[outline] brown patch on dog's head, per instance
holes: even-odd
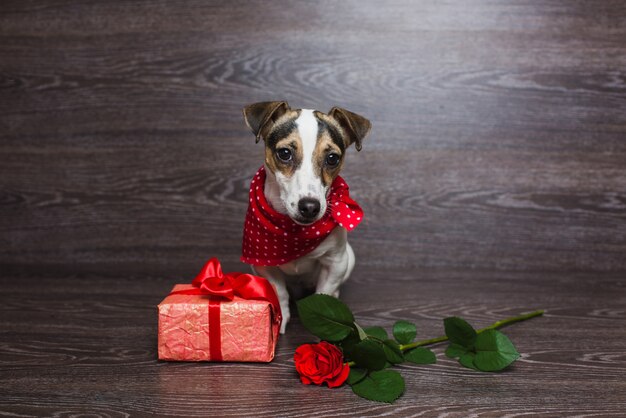
[[[318,132],[317,141],[313,155],[313,163],[316,171],[325,187],[330,186],[334,180],[339,174],[343,165],[345,150],[349,144],[341,134],[341,129],[333,119],[321,112],[315,111],[314,114],[318,122]]]
[[[330,110],[328,115],[336,121],[341,128],[349,142],[347,143],[350,144],[355,143],[355,147],[359,152],[362,148],[362,140],[369,132],[371,128],[371,124],[369,120],[357,114],[342,108],[334,107]]]
[[[292,110],[287,102],[281,101],[256,103],[245,107],[243,111],[245,121],[256,137],[256,143],[263,137],[265,144],[265,163],[272,172],[280,172],[289,178],[302,162],[302,146],[298,135],[295,121],[300,114],[300,110]],[[278,157],[277,150],[288,149],[292,154],[290,161],[283,161]]]
[[[244,108],[243,111],[244,118],[247,125],[252,131],[256,138],[256,142],[269,133],[274,123],[282,116],[291,109],[286,101],[275,101],[273,102],[261,102],[249,105]]]
[[[274,173],[278,172],[282,173],[285,177],[291,177],[296,170],[301,165],[303,157],[302,145],[300,137],[296,129],[290,129],[286,136],[280,136],[280,129],[275,132],[276,137],[271,140],[266,140],[265,153],[265,163],[269,170]],[[283,161],[279,156],[279,150],[288,149],[291,153],[291,160],[287,161]],[[292,123],[294,119],[292,121],[286,120],[286,124]],[[272,132],[269,133],[271,138]]]

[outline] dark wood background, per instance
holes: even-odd
[[[535,0],[508,1],[276,2],[3,0],[0,11],[0,415],[69,417],[84,413],[105,417],[156,415],[209,416],[485,416],[529,414],[548,416],[626,416],[626,7],[623,1]],[[478,374],[447,360],[438,347],[438,365],[400,367],[407,382],[406,395],[393,405],[370,403],[354,396],[347,387],[333,390],[300,385],[293,368],[292,353],[299,344],[313,341],[295,317],[271,364],[171,364],[156,361],[156,306],[174,283],[188,282],[210,256],[219,256],[228,271],[246,269],[238,260],[249,179],[260,165],[263,152],[243,123],[240,109],[249,102],[285,99],[293,106],[327,110],[336,104],[369,117],[374,127],[360,154],[352,150],[343,174],[366,213],[365,222],[350,235],[358,266],[341,294],[363,324],[390,326],[396,318],[416,321],[421,338],[440,336],[444,316],[461,315],[479,327],[513,314],[544,307],[546,316],[506,329],[524,357],[502,374]]]

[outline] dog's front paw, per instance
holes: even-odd
[[[290,318],[290,313],[288,309],[286,310],[282,310],[281,308],[282,312],[282,320],[280,328],[280,334],[285,334],[287,323],[289,322]]]

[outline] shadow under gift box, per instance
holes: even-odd
[[[270,362],[273,358],[278,335],[279,324],[274,320],[272,306],[268,301],[243,299],[237,296],[231,301],[216,296],[200,295],[170,294],[158,305],[159,320],[158,329],[158,358],[162,360],[177,361],[220,361],[243,362]],[[172,292],[194,289],[194,285],[178,284],[173,288]],[[213,310],[211,319],[209,309]]]

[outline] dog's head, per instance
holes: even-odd
[[[262,102],[249,105],[243,109],[245,121],[255,135],[257,143],[263,137],[265,144],[265,165],[268,178],[277,183],[280,194],[280,200],[287,214],[297,223],[307,225],[322,218],[327,208],[327,195],[332,183],[342,168],[346,149],[354,142],[357,152],[361,150],[363,139],[371,128],[370,122],[361,116],[341,108],[333,107],[328,114],[317,111],[305,109],[292,110],[286,102]]]

